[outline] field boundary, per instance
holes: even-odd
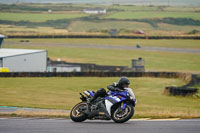
[[[120,35],[116,36],[104,35],[11,35],[7,37],[10,38],[28,38],[32,39],[39,38],[110,38],[127,39],[189,39],[200,40],[200,36],[147,36],[149,37],[143,36],[130,36]]]
[[[193,75],[189,73],[171,72],[6,72],[4,73],[0,73],[0,77],[119,77],[123,76],[132,77],[155,77],[172,78],[181,78],[184,80],[188,82],[191,80],[192,76]]]

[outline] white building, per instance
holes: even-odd
[[[47,69],[48,72],[81,72],[81,67],[77,65],[73,65],[61,64],[52,64],[48,66]]]
[[[106,12],[106,9],[84,9],[83,12],[89,14],[106,14],[107,10]]]
[[[2,43],[4,38],[8,38],[5,36],[0,34],[0,49],[2,47]]]
[[[46,71],[47,63],[47,51],[45,50],[39,50],[21,49],[11,49],[4,48],[0,49],[0,67],[4,67],[8,68],[10,72],[44,72]]]

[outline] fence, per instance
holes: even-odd
[[[146,36],[123,36],[121,35],[117,36],[101,35],[28,35],[30,36],[23,35],[25,36],[20,35],[18,36],[14,35],[10,35],[10,36],[7,37],[10,38],[28,38],[32,39],[37,38],[115,38],[130,39],[146,39]],[[200,40],[200,37],[198,36],[148,36],[148,39],[191,39]]]
[[[191,77],[191,74],[187,73],[169,72],[9,72],[5,73],[0,73],[0,77],[119,77],[123,76],[132,77],[156,77],[173,78],[181,78],[186,81]]]

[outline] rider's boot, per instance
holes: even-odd
[[[106,95],[107,94],[104,88],[101,88],[97,90],[97,91],[92,98],[89,99],[87,103],[91,105],[93,102],[94,101],[99,97],[102,97]]]
[[[87,105],[88,103],[88,108],[86,112],[86,114],[89,114],[91,111],[91,109],[90,109],[93,103],[98,97],[102,97],[106,95],[107,94],[104,88],[99,88],[101,89],[98,89],[96,93],[95,92],[94,96],[89,99],[88,98]]]
[[[87,103],[88,107],[86,113],[87,114],[89,114],[91,111],[91,109],[90,109],[92,105],[92,104],[94,101],[98,96],[96,93],[95,94],[92,98],[88,99]]]

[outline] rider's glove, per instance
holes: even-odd
[[[121,89],[117,88],[115,88],[115,91],[123,91]]]

